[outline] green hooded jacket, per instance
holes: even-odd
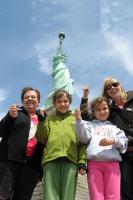
[[[85,161],[85,157],[86,147],[85,145],[80,143],[76,137],[74,129],[74,124],[75,118],[70,110],[68,112],[64,114],[60,113],[56,113],[48,117],[45,122],[39,122],[38,125],[37,129],[36,136],[39,142],[44,144],[46,145],[44,149],[42,161],[42,164],[56,159],[61,157],[65,157],[69,159],[72,162],[76,164],[83,163],[84,165]]]

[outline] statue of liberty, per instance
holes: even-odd
[[[70,77],[70,74],[68,69],[65,64],[66,62],[66,56],[63,52],[62,48],[62,44],[65,37],[65,35],[62,31],[60,34],[59,32],[59,45],[54,56],[52,69],[52,73],[53,85],[52,90],[48,96],[48,98],[45,103],[45,108],[48,114],[53,113],[54,111],[53,103],[52,99],[54,92],[60,89],[66,90],[69,94],[73,95],[73,81]]]

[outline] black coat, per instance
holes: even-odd
[[[110,113],[109,120],[118,127],[125,132],[126,136],[127,136],[129,141],[128,144],[129,146],[133,146],[133,91],[129,91],[128,93],[127,91],[127,100],[123,107],[123,109],[118,108],[114,103],[113,101],[110,107]]]
[[[32,167],[38,170],[40,170],[41,164],[41,160],[43,152],[44,146],[44,145],[38,142],[34,153],[30,158],[27,158],[26,153],[26,149],[29,135],[31,120],[30,122],[30,117],[24,108],[22,107],[23,108],[19,110],[18,115],[16,118],[12,118],[9,114],[9,113],[1,120],[0,125],[0,137],[2,137],[2,139],[0,143],[0,161],[13,161],[22,163],[26,163],[30,165]],[[39,111],[37,111],[37,115],[39,120],[45,120],[46,116],[42,117]]]

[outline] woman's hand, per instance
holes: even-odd
[[[12,104],[9,108],[9,114],[12,118],[16,118],[18,114],[18,108],[19,106],[15,104]]]
[[[88,85],[84,85],[83,88],[83,98],[88,98],[89,92],[89,86]]]
[[[44,121],[45,120],[47,116],[46,111],[44,108],[40,108],[42,109],[38,109],[36,112],[38,115],[38,120],[40,121]]]

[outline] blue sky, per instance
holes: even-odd
[[[80,0],[3,0],[0,5],[0,66],[0,116],[4,115],[7,111],[10,104],[15,103],[20,104],[20,97],[21,89],[26,86],[29,85],[40,89],[42,95],[41,102],[42,107],[52,87],[51,71],[52,69],[52,59],[58,45],[58,32],[65,32],[66,37],[63,44],[63,50],[68,54],[68,59],[66,64],[70,72],[71,78],[74,79],[74,85],[73,108],[77,107],[80,102],[80,98],[82,94],[82,88],[84,84],[90,84],[90,97],[99,95],[101,90],[103,79],[109,76],[115,77],[121,81],[126,90],[133,89],[132,83],[133,79],[133,1],[131,0]]]

